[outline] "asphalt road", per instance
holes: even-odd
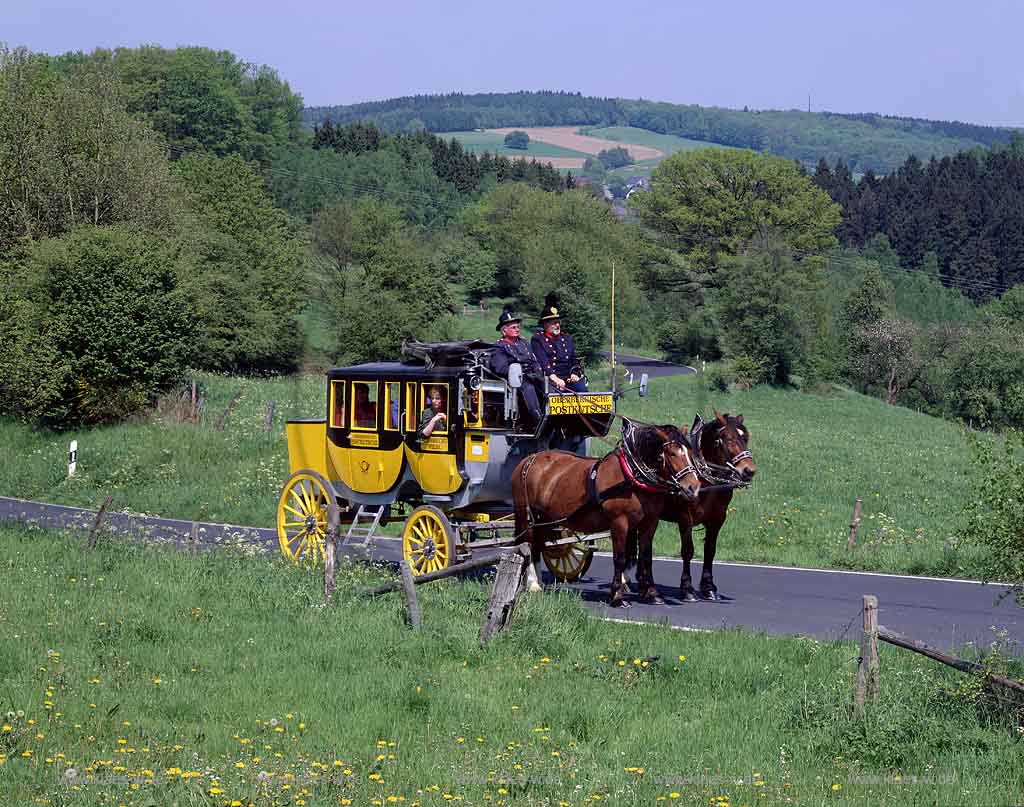
[[[635,377],[638,382],[641,374],[646,372],[650,378],[663,377],[677,375],[691,375],[697,373],[694,368],[647,357],[616,352],[616,363],[625,366]],[[610,360],[610,353],[603,353],[603,358]]]
[[[1004,595],[1007,587],[974,582],[868,573],[773,567],[717,562],[716,583],[725,600],[719,603],[683,603],[677,598],[681,564],[678,559],[656,559],[653,573],[667,604],[663,606],[635,604],[628,608],[611,609],[606,605],[611,569],[611,557],[599,552],[585,578],[570,587],[597,616],[621,620],[663,623],[682,629],[717,629],[741,626],[771,634],[812,636],[822,640],[849,639],[858,636],[862,595],[871,593],[879,598],[879,623],[943,650],[970,644],[985,645],[994,639],[993,629],[1005,630],[1009,638],[1019,643],[1018,652],[1024,647],[1024,609]],[[42,527],[63,527],[86,533],[94,521],[95,511],[0,498],[0,519],[34,523]],[[186,543],[193,522],[109,513],[104,522],[122,532],[146,539]],[[199,543],[206,548],[225,542],[243,542],[274,553],[278,550],[274,530],[228,525],[202,524],[197,527]],[[381,536],[372,554],[377,560],[396,561],[400,558],[399,540]],[[699,579],[700,567],[695,560],[694,579]],[[362,556],[366,553],[356,547],[351,554]]]

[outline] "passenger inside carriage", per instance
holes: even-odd
[[[354,404],[353,408],[354,426],[358,428],[367,428],[371,429],[376,427],[376,402],[371,400],[370,396],[369,383],[353,383],[354,391]]]
[[[447,404],[443,388],[439,386],[431,386],[427,391],[428,404],[424,409],[419,420],[418,435],[421,441],[429,437],[436,431],[440,433],[446,433],[448,429],[447,412]]]

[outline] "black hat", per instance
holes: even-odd
[[[520,317],[517,317],[511,309],[506,307],[500,315],[496,330],[500,332],[502,328],[506,325],[514,323],[519,323],[522,321]]]
[[[558,320],[561,318],[557,307],[553,305],[549,305],[544,308],[538,322],[542,324],[547,321],[554,320]]]

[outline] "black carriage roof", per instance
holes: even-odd
[[[387,378],[416,379],[453,378],[458,377],[465,369],[461,367],[433,367],[429,369],[423,364],[407,364],[399,362],[379,362],[333,368],[328,371],[328,378],[333,379],[356,377],[360,378],[371,377],[382,379]]]

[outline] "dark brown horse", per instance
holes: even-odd
[[[520,543],[529,541],[531,546],[530,589],[539,590],[537,567],[544,544],[557,536],[562,528],[580,533],[594,533],[610,529],[613,546],[614,576],[611,584],[610,603],[615,606],[628,604],[623,576],[626,567],[627,539],[632,531],[639,544],[642,559],[651,557],[651,544],[664,502],[671,491],[677,497],[695,501],[700,485],[687,437],[674,426],[653,426],[640,428],[624,420],[623,439],[614,450],[598,461],[561,451],[544,451],[526,458],[517,465],[512,478],[516,531]],[[653,579],[651,563],[641,563],[637,574],[640,598],[650,601],[660,601]]]
[[[700,597],[715,602],[721,599],[713,578],[713,565],[718,535],[726,520],[735,486],[751,482],[757,470],[749,449],[750,436],[741,415],[733,417],[716,411],[714,420],[706,423],[697,415],[690,433],[703,486],[696,501],[669,496],[661,512],[661,520],[678,523],[683,564],[680,586],[680,597],[687,602],[696,602],[699,596],[692,586],[691,561],[694,555],[693,527],[704,524],[705,532]]]

